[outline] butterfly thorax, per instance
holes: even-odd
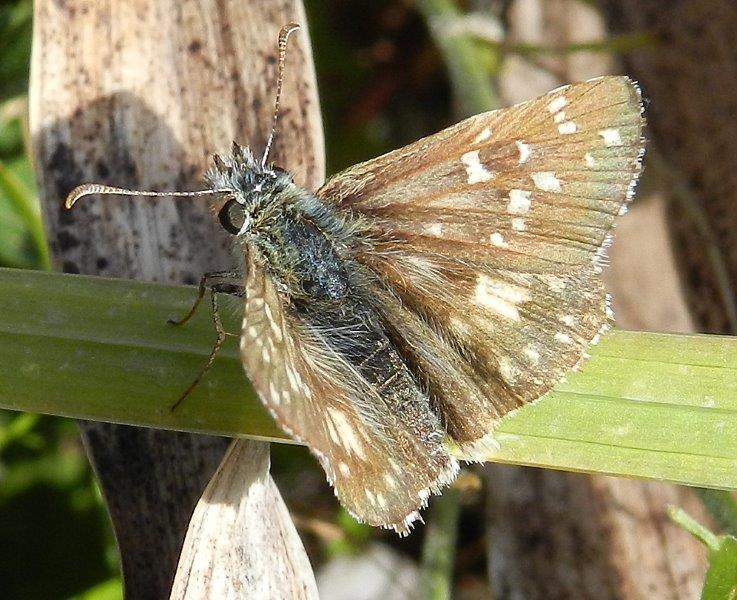
[[[235,235],[238,242],[256,255],[264,265],[281,292],[296,300],[327,301],[339,301],[349,294],[349,275],[345,258],[338,250],[344,251],[353,236],[351,226],[313,195],[296,185],[289,174],[280,169],[258,163],[247,149],[236,147],[232,156],[215,159],[215,166],[206,176],[217,189],[233,190],[224,206],[220,209],[219,218],[224,228]]]

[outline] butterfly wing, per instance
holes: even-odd
[[[639,89],[625,77],[606,77],[558,89],[534,100],[510,108],[478,115],[404,148],[346,170],[329,180],[316,194],[362,219],[371,248],[357,253],[356,259],[386,284],[373,292],[383,298],[380,310],[404,356],[418,376],[426,380],[449,433],[470,455],[492,441],[486,436],[505,413],[541,396],[582,360],[587,347],[608,324],[607,298],[599,275],[610,230],[631,195],[641,162],[643,118]]]
[[[411,376],[389,345],[381,344],[381,336],[372,330],[360,331],[361,324],[334,323],[333,328],[317,322],[279,293],[270,277],[253,257],[249,257],[246,284],[246,302],[241,341],[242,360],[253,386],[280,426],[297,440],[306,442],[321,463],[342,504],[356,517],[370,524],[392,528],[406,534],[429,495],[452,480],[458,468],[443,446],[443,430],[429,407],[427,397],[409,384]],[[371,365],[381,374],[392,362],[396,368],[388,371],[392,385],[378,385],[371,378]],[[362,340],[373,340],[377,345],[352,363],[344,348],[350,347],[353,354],[362,353]]]

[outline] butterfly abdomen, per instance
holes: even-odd
[[[373,398],[366,398],[370,402],[378,402],[386,405],[382,410],[388,410],[411,423],[416,435],[431,454],[443,455],[441,426],[439,420],[430,409],[430,400],[401,357],[397,349],[387,335],[372,307],[363,303],[355,292],[337,304],[296,302],[294,307],[304,320],[313,324],[328,347],[354,368],[365,382],[370,386]],[[382,435],[377,429],[376,434]]]

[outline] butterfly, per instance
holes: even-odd
[[[275,129],[260,160],[247,148],[234,144],[231,155],[216,158],[206,177],[209,188],[199,192],[134,192],[92,183],[71,191],[66,206],[91,193],[133,193],[141,195],[211,195],[219,221],[232,236],[243,263],[243,278],[234,284],[231,273],[215,273],[208,287],[245,297],[239,352],[249,380],[281,428],[311,448],[344,507],[361,521],[407,534],[431,495],[449,484],[459,471],[458,459],[479,460],[495,445],[494,430],[502,417],[541,397],[585,359],[586,351],[610,325],[608,298],[600,275],[615,219],[624,212],[639,174],[644,149],[642,103],[638,86],[625,76],[606,76],[556,89],[543,96],[512,107],[480,114],[407,146],[337,173],[315,192],[299,188],[288,173],[266,161]],[[295,25],[282,28],[274,126],[278,110],[286,42]]]

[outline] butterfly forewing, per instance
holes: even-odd
[[[564,87],[522,105],[478,115],[399,150],[351,168],[329,180],[317,195],[369,218],[378,234],[384,234],[408,247],[468,259],[503,268],[513,265],[515,270],[558,272],[560,265],[589,263],[603,244],[617,214],[621,211],[639,167],[642,144],[641,104],[637,88],[625,77],[608,77]]]
[[[411,398],[412,391],[400,388],[401,373],[392,377],[394,386],[377,386],[342,354],[336,331],[327,331],[277,292],[269,275],[252,259],[249,263],[246,287],[246,305],[241,342],[242,359],[252,383],[280,426],[297,439],[305,442],[319,459],[344,506],[353,514],[369,524],[389,527],[406,534],[431,492],[436,492],[456,475],[457,465],[442,445],[443,431],[427,405],[427,397]],[[413,408],[414,400],[419,400],[420,406]],[[402,404],[393,407],[394,400]],[[416,414],[403,414],[407,410]]]
[[[522,105],[477,116],[405,148],[354,167],[328,181],[317,195],[361,216],[374,245],[356,257],[384,283],[375,289],[384,321],[417,377],[425,382],[451,436],[472,456],[494,441],[487,436],[502,415],[544,394],[583,359],[587,347],[608,324],[607,298],[598,273],[614,218],[623,211],[640,167],[642,118],[639,91],[624,77],[607,77],[561,88]]]

